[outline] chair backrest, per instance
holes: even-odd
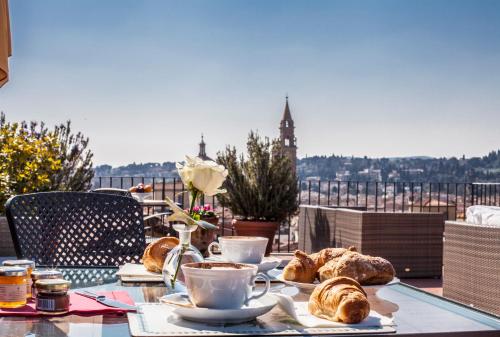
[[[14,196],[6,202],[6,213],[17,256],[34,260],[38,265],[47,266],[115,266],[128,262],[139,262],[146,244],[145,239],[142,208],[137,201],[132,198],[108,194],[80,192],[45,192]]]
[[[89,191],[95,193],[100,193],[117,195],[129,197],[132,197],[132,195],[129,191],[125,189],[111,188],[99,188]]]

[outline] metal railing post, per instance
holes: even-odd
[[[359,205],[358,200],[359,202],[359,181],[356,181],[356,207],[360,206]]]
[[[341,182],[339,181],[337,181],[337,207],[340,207],[340,200],[341,200],[340,196],[340,192]]]
[[[328,180],[328,184],[327,199],[327,205],[330,206],[330,200],[331,186],[331,182],[332,181]]]
[[[162,180],[162,200],[165,200],[165,194],[166,184],[165,177],[163,177]]]
[[[309,180],[308,183],[308,204],[311,205],[311,180]]]
[[[317,198],[318,206],[322,205],[321,204],[321,180],[318,180],[318,200]]]
[[[404,213],[405,205],[405,182],[403,182],[402,185],[402,205],[401,212]]]
[[[368,203],[369,187],[369,183],[370,182],[366,181],[365,186],[365,207],[367,211],[368,209]]]
[[[349,207],[350,191],[350,181],[348,181],[347,184],[347,207]]]

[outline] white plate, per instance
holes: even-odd
[[[132,192],[131,194],[133,198],[140,202],[142,202],[146,200],[152,200],[153,198],[153,192],[142,192],[138,193],[136,192]]]
[[[266,273],[271,270],[275,269],[277,267],[281,264],[282,260],[276,257],[270,256],[268,257],[264,257],[260,264],[255,264],[258,268],[258,272],[261,272]],[[208,258],[205,259],[209,261],[226,262],[222,257],[222,256],[212,256]]]
[[[160,298],[160,302],[168,304],[174,308],[173,312],[183,319],[196,322],[216,324],[237,323],[241,323],[253,320],[259,316],[263,315],[270,311],[277,303],[277,298],[271,294],[267,294],[260,298],[250,301],[249,304],[239,309],[214,309],[194,307],[185,307],[165,302],[164,300],[180,303],[187,305],[191,304],[187,294],[171,294]]]
[[[276,279],[288,285],[294,286],[296,287],[303,292],[307,293],[311,293],[320,282],[316,280],[315,283],[304,283],[292,281],[287,280],[283,278],[283,273],[280,273],[280,274],[276,276]]]
[[[276,279],[286,284],[297,287],[300,290],[305,293],[310,293],[321,283],[317,280],[313,283],[304,283],[291,281],[283,279],[283,273],[276,276]],[[393,278],[389,283],[381,285],[366,285],[362,287],[368,295],[374,294],[381,288],[387,285],[400,282],[399,278]]]

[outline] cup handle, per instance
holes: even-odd
[[[209,257],[213,257],[214,255],[211,248],[216,247],[220,250],[220,245],[219,243],[214,241],[215,242],[210,243],[207,249],[209,256]]]
[[[254,299],[257,299],[267,294],[270,289],[271,283],[269,276],[264,273],[259,272],[253,279],[253,286],[255,286],[255,280],[260,277],[264,279],[266,283],[265,288],[261,293],[254,295],[250,297],[245,301],[245,305],[249,303],[248,302]]]

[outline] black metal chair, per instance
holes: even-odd
[[[72,192],[44,192],[40,193],[18,195],[9,199],[6,204],[6,213],[16,253],[19,258],[28,258],[34,260],[39,266],[115,266],[128,262],[139,262],[146,244],[145,239],[142,209],[138,202],[132,198],[102,193]]]

